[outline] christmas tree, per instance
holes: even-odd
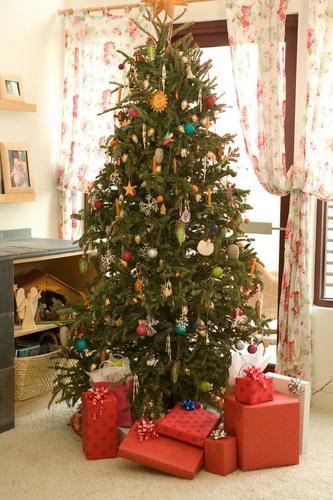
[[[172,23],[147,14],[154,33],[148,33],[147,45],[138,47],[133,56],[125,54],[119,68],[124,84],[112,81],[119,103],[111,110],[115,115],[115,128],[106,145],[106,163],[90,191],[87,206],[78,216],[85,224],[86,230],[79,242],[85,255],[80,263],[82,272],[91,264],[96,271],[88,296],[75,320],[73,337],[62,355],[72,361],[72,366],[58,375],[55,391],[72,406],[80,399],[81,393],[89,388],[89,376],[110,353],[128,356],[135,381],[132,408],[135,417],[159,418],[168,403],[186,399],[196,400],[221,408],[231,357],[231,349],[241,349],[247,340],[254,353],[259,334],[266,323],[259,311],[247,305],[249,297],[255,293],[260,282],[256,267],[256,255],[240,227],[248,206],[245,201],[247,192],[237,189],[233,181],[236,174],[230,165],[237,160],[237,151],[232,145],[233,135],[218,136],[212,130],[217,117],[224,110],[214,91],[214,80],[209,79],[210,61],[202,63],[200,48],[194,43],[190,32],[172,42]],[[175,29],[173,35],[179,35],[187,26]]]

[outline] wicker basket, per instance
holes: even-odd
[[[56,376],[56,369],[50,368],[51,360],[56,357],[59,351],[59,350],[45,354],[30,357],[14,358],[15,375],[15,401],[23,401],[51,391],[53,387],[53,382]]]

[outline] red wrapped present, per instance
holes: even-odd
[[[118,443],[117,410],[117,401],[115,396],[106,388],[103,387],[82,393],[82,445],[87,459],[89,460],[115,457],[117,453]]]
[[[267,377],[262,371],[261,369],[252,366],[244,369],[245,377],[236,377],[235,395],[237,401],[249,404],[256,404],[273,400],[273,381],[271,377]]]
[[[236,437],[232,436],[227,436],[221,439],[206,438],[204,446],[204,462],[206,471],[224,476],[232,472],[237,469],[237,448]]]
[[[137,431],[138,422],[136,422],[119,446],[118,456],[176,476],[187,479],[193,479],[203,464],[203,450],[197,447],[189,445],[173,439],[159,435],[156,439],[143,439],[140,443]]]
[[[226,396],[224,402],[224,427],[226,432],[237,437],[237,447],[239,467],[243,471],[287,465],[299,464],[299,416],[300,406],[298,400],[280,393],[275,393],[273,401],[266,402],[255,405],[248,405],[238,402],[234,396]]]
[[[199,408],[189,412],[180,405],[178,405],[173,409],[158,423],[157,428],[158,433],[199,447],[204,447],[204,441],[219,422],[220,418],[219,414],[215,413]]]

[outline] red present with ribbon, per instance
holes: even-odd
[[[117,400],[110,390],[105,387],[98,387],[90,391],[82,393],[82,444],[85,455],[88,460],[107,458],[112,458],[116,456],[118,447],[118,430],[117,419],[118,415],[117,404]]]
[[[235,393],[236,401],[249,404],[257,404],[273,400],[273,379],[265,375],[260,368],[253,366],[243,369],[245,376],[243,377],[236,377]]]

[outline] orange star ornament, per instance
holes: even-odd
[[[150,103],[151,107],[155,112],[159,113],[165,110],[167,106],[168,102],[168,99],[165,93],[161,91],[156,91],[153,95]]]
[[[143,3],[152,5],[153,7],[153,12],[154,16],[157,16],[163,9],[167,14],[172,20],[174,17],[174,9],[176,5],[180,5],[187,6],[187,4],[186,0],[142,0]]]
[[[127,185],[127,186],[122,187],[125,189],[125,196],[128,196],[134,198],[136,195],[136,186],[132,186],[130,180]]]

